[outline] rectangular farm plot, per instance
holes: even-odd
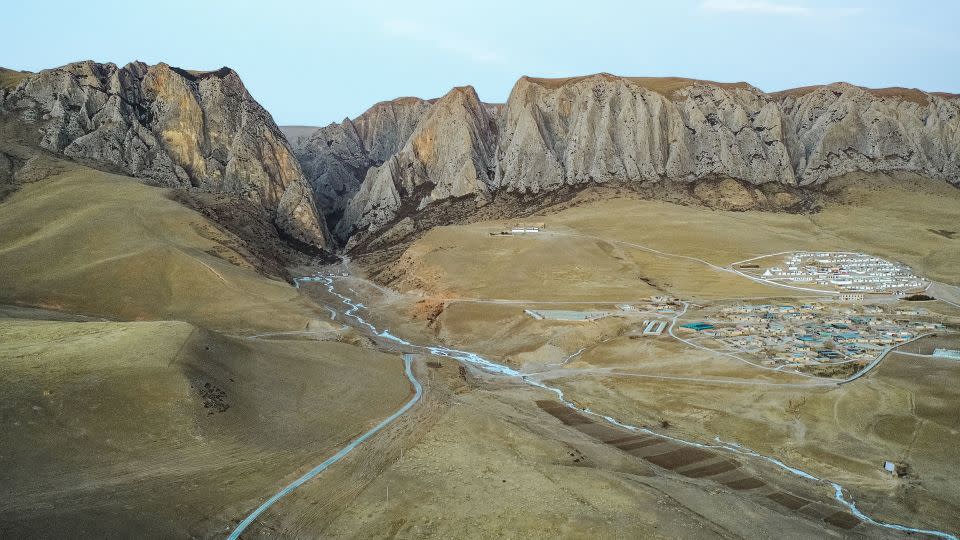
[[[722,483],[733,490],[746,490],[759,488],[765,486],[765,482],[755,477],[750,476],[743,478]]]
[[[861,520],[848,512],[844,511],[838,511],[824,518],[824,521],[839,528],[848,530],[860,524]]]
[[[593,422],[591,419],[575,410],[558,402],[546,400],[541,400],[536,402],[539,407],[559,420],[566,425],[573,426],[583,424],[588,424]]]
[[[704,465],[699,467],[684,471],[680,471],[679,474],[691,478],[702,478],[709,477],[728,472],[738,468],[740,464],[729,459],[725,459],[718,462]]]
[[[705,461],[717,455],[713,452],[692,446],[684,446],[677,449],[661,454],[645,457],[646,460],[665,469],[673,470],[685,466]]]

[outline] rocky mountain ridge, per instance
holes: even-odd
[[[263,207],[281,233],[296,242],[321,249],[332,249],[327,229],[318,216],[312,192],[289,145],[266,110],[253,99],[234,70],[224,68],[209,72],[188,71],[161,63],[153,66],[136,61],[122,67],[85,61],[33,74],[6,70],[0,90],[0,113],[39,130],[39,146],[69,157],[112,165],[128,174],[170,187],[189,188],[239,196]]]
[[[960,185],[960,96],[900,88],[868,89],[841,82],[768,94],[746,83],[724,83],[676,78],[632,78],[601,74],[563,79],[520,78],[505,105],[482,104],[471,87],[458,88],[432,103],[412,98],[379,104],[356,120],[321,128],[298,155],[316,192],[328,192],[329,207],[344,210],[332,215],[341,242],[357,232],[377,232],[404,216],[442,200],[466,198],[481,207],[499,193],[537,194],[593,184],[624,183],[643,186],[661,183],[698,184],[702,181],[732,179],[745,186],[765,186],[768,191],[805,189],[853,171],[876,172],[906,171]],[[383,118],[385,109],[404,118],[403,127],[349,138],[354,123]],[[376,160],[364,149],[378,147]]]
[[[331,227],[339,222],[348,204],[358,190],[369,169],[382,164],[401,149],[426,111],[432,106],[432,101],[415,98],[399,98],[394,100],[378,103],[354,120],[348,118],[319,129],[295,150],[305,174],[313,189],[319,207],[326,216]]]
[[[409,201],[413,210],[420,210],[433,201],[462,197],[475,197],[479,205],[489,198],[495,171],[496,124],[471,87],[460,87],[443,96],[423,115],[404,145],[384,163],[368,170],[357,194],[351,199],[335,232],[338,238],[347,239],[355,228],[374,227],[393,219],[405,202]]]
[[[135,62],[125,66],[80,62],[34,74],[0,69],[0,114],[37,130],[40,146],[65,156],[109,164],[122,171],[164,185],[240,197],[262,207],[283,237],[327,251],[359,234],[369,236],[444,202],[444,215],[455,215],[451,202],[468,214],[506,193],[522,198],[569,192],[590,185],[619,185],[682,197],[685,189],[699,200],[719,197],[734,201],[730,208],[809,208],[798,202],[804,191],[849,172],[910,172],[960,185],[960,96],[901,88],[867,89],[841,82],[768,94],[746,83],[720,83],[692,79],[621,77],[603,73],[562,79],[523,77],[516,83],[506,104],[482,103],[472,87],[457,87],[438,99],[402,98],[378,103],[358,117],[313,130],[302,127],[286,129],[292,145],[231,69],[201,72]]]

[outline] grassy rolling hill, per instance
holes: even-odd
[[[147,186],[127,177],[113,175],[60,160],[56,174],[41,181],[24,184],[2,203],[0,246],[0,302],[25,304],[65,311],[86,313],[132,320],[177,319],[219,328],[280,328],[303,327],[313,315],[310,309],[296,301],[297,293],[288,283],[264,278],[245,262],[235,237],[197,213],[167,198],[167,190]]]
[[[19,167],[17,188],[0,203],[0,305],[0,363],[0,412],[6,433],[0,442],[0,537],[109,536],[131,532],[150,537],[208,536],[239,520],[269,494],[396,409],[411,392],[398,357],[335,341],[250,339],[244,335],[280,330],[317,330],[319,339],[351,339],[327,322],[326,310],[300,297],[291,284],[264,276],[246,262],[242,242],[202,215],[171,200],[166,190],[37,153],[29,168]]]

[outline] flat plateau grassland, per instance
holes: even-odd
[[[544,233],[504,236],[489,234],[508,229],[515,220],[434,228],[408,248],[396,265],[401,279],[394,285],[402,290],[421,290],[429,296],[529,300],[624,301],[664,292],[683,298],[706,299],[787,294],[788,290],[756,283],[692,260],[653,253],[629,244],[651,248],[665,253],[696,258],[720,266],[759,255],[796,250],[838,250],[861,251],[906,263],[926,278],[960,284],[960,267],[957,263],[960,238],[949,238],[935,231],[960,231],[960,191],[944,183],[905,175],[895,178],[852,174],[826,187],[830,194],[821,212],[809,214],[722,211],[642,199],[626,192],[615,198],[589,190],[562,206],[523,221],[546,223]]]

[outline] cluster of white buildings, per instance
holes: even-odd
[[[960,350],[955,350],[943,348],[936,348],[932,355],[939,358],[946,358],[960,361]]]
[[[772,281],[781,281],[802,284],[814,284],[833,287],[842,291],[849,291],[873,293],[903,293],[909,291],[921,290],[927,286],[927,282],[914,274],[908,266],[873,256],[860,253],[836,252],[795,252],[785,257],[783,266],[767,268],[762,274],[763,278]]]
[[[928,330],[941,329],[942,324],[930,321],[894,319],[895,314],[887,312],[876,306],[865,306],[859,309],[813,303],[798,305],[735,305],[722,308],[715,320],[684,326],[695,330],[701,335],[715,339],[734,351],[758,355],[761,364],[768,365],[825,365],[858,361],[865,363],[875,358],[888,347],[907,341]]]
[[[538,223],[524,223],[515,223],[510,230],[510,234],[522,234],[539,233],[545,229],[545,223],[540,222]]]

